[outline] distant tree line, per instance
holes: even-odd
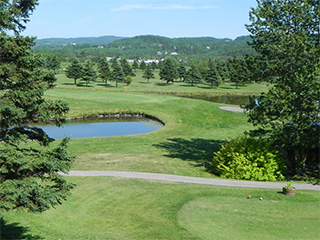
[[[181,38],[173,39],[157,36],[140,36],[136,37],[118,40],[117,40],[105,45],[101,45],[84,43],[74,45],[70,44],[66,45],[54,45],[54,48],[50,48],[51,44],[49,45],[40,44],[42,40],[38,40],[39,44],[33,48],[34,51],[39,52],[46,56],[53,54],[62,61],[74,58],[90,60],[97,63],[101,57],[108,56],[119,58],[136,59],[136,58],[147,59],[161,59],[165,57],[172,56],[185,59],[195,59],[216,58],[227,59],[231,57],[243,57],[246,55],[254,55],[255,51],[246,43],[251,39],[248,36],[240,37],[234,40],[228,39],[202,38]]]
[[[218,87],[222,82],[227,81],[233,82],[237,89],[240,85],[244,86],[245,84],[253,81],[255,76],[252,75],[250,69],[254,67],[254,60],[252,57],[242,58],[234,58],[236,57],[227,60],[213,59],[198,61],[178,61],[173,58],[167,58],[158,63],[154,62],[148,64],[143,61],[139,61],[136,59],[130,64],[126,58],[116,59],[118,58],[113,58],[109,61],[102,57],[97,64],[89,60],[88,60],[83,63],[78,59],[72,59],[65,72],[67,77],[74,80],[74,84],[78,84],[77,80],[84,81],[87,86],[93,81],[96,81],[99,77],[107,86],[109,82],[114,82],[117,87],[119,83],[124,83],[130,84],[137,70],[143,71],[142,77],[148,82],[156,76],[154,70],[158,69],[159,77],[168,84],[173,83],[176,81],[183,82],[191,86],[195,86],[198,84],[209,84],[211,88]]]
[[[206,61],[195,62],[195,61],[188,62],[180,61],[178,64],[174,59],[170,58],[165,59],[161,64],[159,75],[161,80],[165,80],[168,84],[172,83],[176,80],[182,81],[194,86],[201,83],[205,83],[209,84],[211,88],[219,86],[222,82],[227,81],[232,82],[236,84],[236,89],[240,85],[244,85],[253,81],[255,77],[250,73],[250,69],[254,67],[250,65],[253,60],[251,57],[243,58],[238,58],[234,57],[227,60],[215,59],[210,59]]]
[[[132,77],[136,75],[135,74],[132,69],[132,68],[126,59],[121,59],[119,63],[115,58],[108,62],[105,58],[101,58],[97,64],[93,63],[92,61],[88,60],[83,64],[77,59],[73,59],[66,69],[65,73],[67,77],[73,79],[76,86],[78,80],[84,81],[87,87],[90,83],[96,81],[99,77],[107,86],[108,82],[115,82],[117,87],[119,83],[124,82],[129,85],[132,81]]]

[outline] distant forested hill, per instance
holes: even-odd
[[[239,37],[234,40],[225,38],[226,39],[219,39],[211,37],[185,38],[169,38],[160,36],[147,35],[128,38],[111,36],[92,38],[71,38],[67,39],[63,38],[41,39],[36,41],[36,45],[34,49],[37,51],[42,51],[49,54],[49,52],[53,51],[61,57],[75,57],[82,58],[86,56],[95,57],[109,56],[109,57],[142,58],[161,58],[167,56],[177,56],[185,58],[223,58],[238,57],[255,54],[254,50],[246,43],[250,40],[249,36],[245,36]]]
[[[80,44],[99,45],[106,45],[114,41],[122,39],[125,39],[125,37],[109,36],[103,36],[99,37],[89,37],[69,38],[55,38],[37,39],[36,41],[36,45],[35,49],[51,48],[51,49],[64,47],[68,45]]]
[[[169,38],[158,36],[146,35],[148,36],[139,36],[115,41],[106,46],[109,52],[116,55],[119,54],[132,58],[146,55],[152,57],[169,55],[192,56],[215,57],[221,57],[242,56],[246,54],[254,54],[254,50],[246,44],[250,39],[248,36],[240,37],[234,40],[228,39],[218,39],[210,37],[188,38]]]

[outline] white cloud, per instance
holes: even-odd
[[[217,8],[217,6],[197,6],[177,5],[169,5],[157,6],[149,4],[147,5],[140,4],[134,5],[127,4],[115,9],[112,10],[115,11],[120,11],[139,10],[187,10],[206,9],[210,9]]]

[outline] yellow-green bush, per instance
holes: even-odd
[[[267,142],[247,137],[238,137],[223,145],[220,151],[216,152],[210,167],[212,172],[222,177],[234,179],[265,181],[275,181],[283,178],[283,174],[285,170],[284,164],[284,160],[279,152],[271,147]]]

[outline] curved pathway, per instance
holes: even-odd
[[[173,175],[165,174],[147,173],[137,172],[109,171],[70,171],[67,176],[95,177],[117,177],[139,179],[156,180],[160,181],[175,182],[195,184],[201,184],[219,186],[237,187],[256,188],[281,189],[286,185],[286,183],[276,182],[265,182],[247,181],[243,181],[220,179],[205,178],[195,177],[190,177]],[[304,184],[294,184],[294,187],[298,190],[309,190],[320,191],[320,185]]]

